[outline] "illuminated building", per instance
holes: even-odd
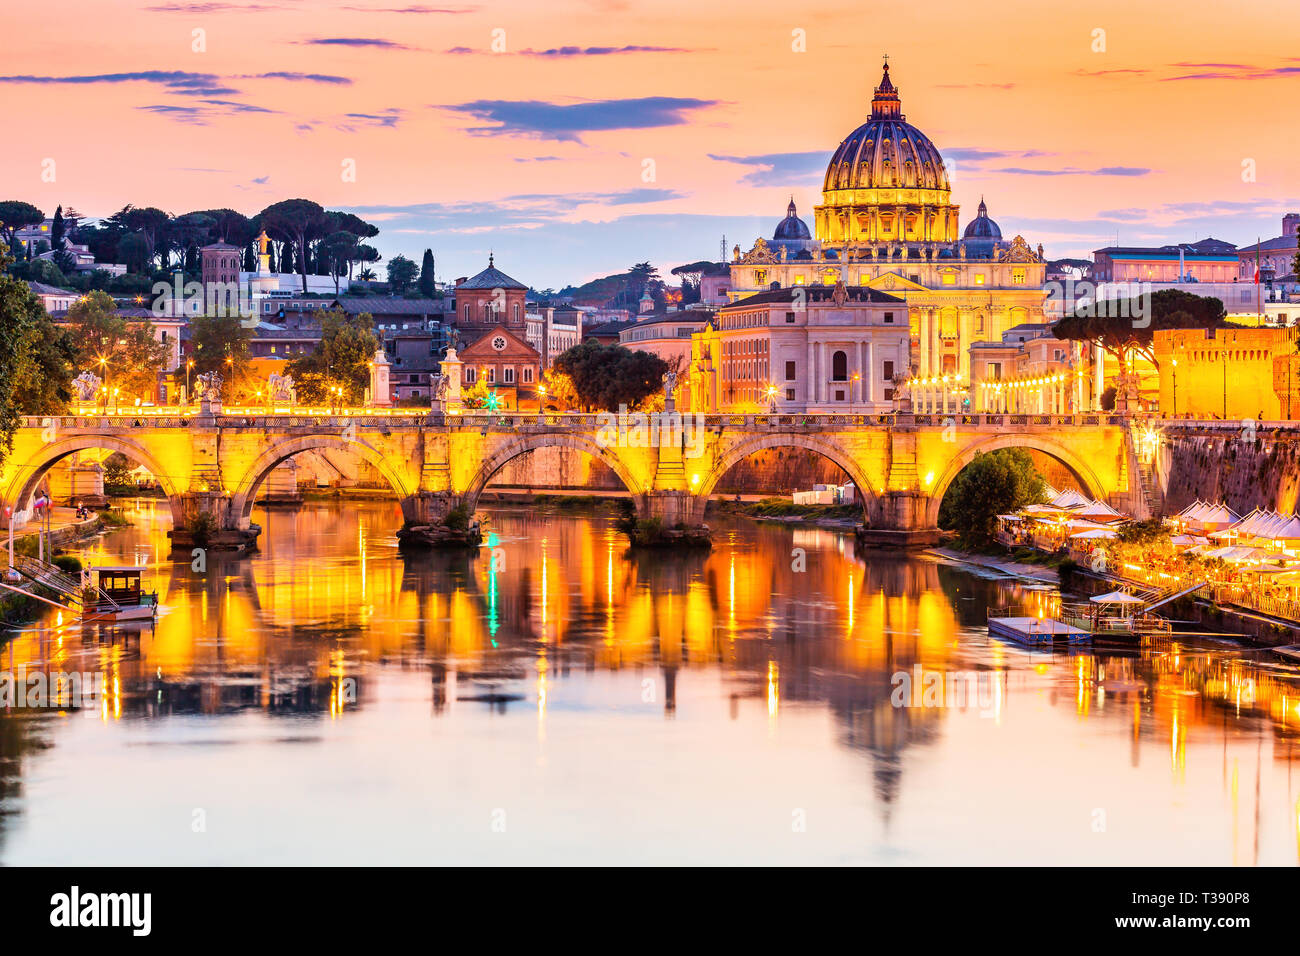
[[[846,137],[829,160],[820,205],[814,208],[815,237],[805,238],[792,202],[771,241],[759,238],[748,252],[734,248],[729,294],[733,302],[777,287],[832,286],[838,281],[892,295],[904,301],[910,335],[910,371],[920,376],[955,374],[970,378],[970,345],[982,341],[997,341],[1011,327],[1044,321],[1044,257],[1019,235],[1007,241],[981,201],[979,215],[960,232],[959,207],[952,203],[948,172],[938,148],[902,115],[900,95],[886,68],[872,101],[870,118]]]

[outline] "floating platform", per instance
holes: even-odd
[[[1090,643],[1093,634],[1087,630],[1049,618],[1023,617],[989,617],[988,622],[989,634],[1009,639],[1028,646],[1043,646],[1055,644],[1075,644]]]

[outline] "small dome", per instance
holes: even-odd
[[[978,209],[977,217],[968,224],[963,235],[965,239],[1002,240],[1002,234],[998,225],[988,216],[985,202],[981,199]]]
[[[811,240],[811,234],[806,224],[797,215],[796,205],[791,197],[786,216],[777,226],[773,236],[774,240]]]

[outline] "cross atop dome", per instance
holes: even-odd
[[[886,54],[881,83],[875,88],[872,103],[871,119],[892,119],[901,118],[901,104],[897,90],[890,79],[888,61]]]

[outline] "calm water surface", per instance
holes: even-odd
[[[714,552],[631,557],[609,519],[503,508],[490,512],[494,546],[472,556],[399,557],[393,533],[401,520],[395,503],[309,505],[304,511],[260,513],[263,551],[249,559],[210,562],[205,574],[168,558],[166,511],[144,502],[132,528],[112,532],[86,548],[94,563],[149,564],[164,608],[154,628],[127,633],[62,626],[56,618],[7,636],[0,668],[103,672],[111,694],[95,712],[0,710],[0,863],[811,863],[1296,864],[1300,857],[1300,674],[1259,652],[1193,637],[1129,652],[1030,652],[989,638],[983,624],[986,606],[1051,600],[1051,596],[914,557],[855,556],[851,536],[716,518]],[[967,672],[978,675],[967,704],[922,691]],[[902,707],[890,702],[899,672],[919,679]]]

